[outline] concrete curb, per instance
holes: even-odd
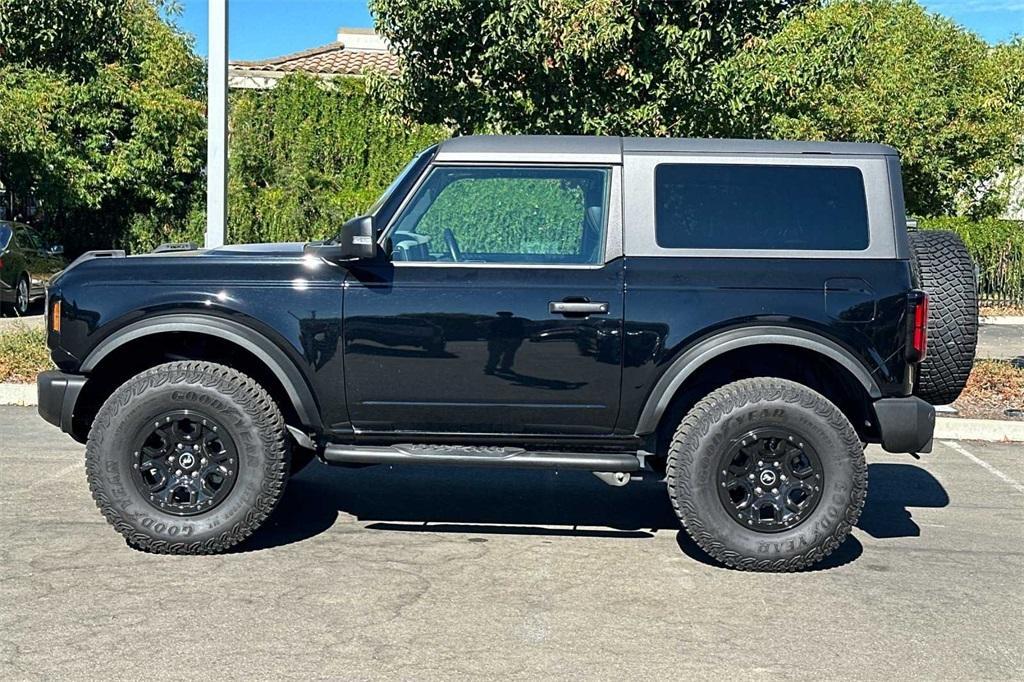
[[[1024,316],[981,316],[979,319],[979,323],[984,325],[1024,326]]]
[[[1024,442],[1024,421],[977,419],[941,418],[936,418],[936,424],[934,438],[939,439],[962,440],[977,440],[997,442]]]
[[[32,406],[37,404],[37,392],[35,383],[28,384],[0,383],[0,405],[9,405]]]

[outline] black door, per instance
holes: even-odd
[[[475,168],[442,166],[436,167],[400,217],[392,235],[393,261],[353,266],[345,283],[344,320],[346,393],[353,425],[363,431],[611,434],[618,412],[621,369],[623,259],[604,262],[603,248],[609,171],[598,168]]]

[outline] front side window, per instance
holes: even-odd
[[[869,228],[863,176],[858,168],[838,166],[725,164],[659,164],[655,173],[656,237],[658,245],[664,248],[781,250],[863,250],[869,246]]]
[[[395,261],[463,262],[529,264],[595,264],[602,260],[610,170],[602,168],[442,167],[434,169],[404,210],[390,236]]]

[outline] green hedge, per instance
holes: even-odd
[[[228,238],[234,242],[300,241],[333,236],[344,221],[365,211],[418,151],[448,136],[441,127],[410,125],[385,115],[369,100],[361,80],[336,81],[330,88],[308,76],[296,75],[285,78],[272,91],[239,91],[233,92],[230,136]]]
[[[1024,222],[998,219],[984,219],[976,221],[959,217],[926,218],[918,222],[921,229],[948,230],[956,232],[964,241],[979,271],[979,293],[983,301],[995,304],[1024,305]]]
[[[329,87],[308,75],[296,74],[282,79],[272,91],[238,90],[231,92],[229,113],[228,243],[303,241],[333,236],[344,221],[365,211],[418,151],[450,135],[443,127],[409,124],[379,112],[381,107],[370,100],[360,79],[336,80]],[[165,241],[202,241],[205,227],[205,190],[201,187],[191,198],[185,220],[172,222],[142,215],[130,226],[129,247],[133,252],[145,252]]]

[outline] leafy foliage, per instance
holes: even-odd
[[[992,218],[975,221],[963,217],[922,219],[919,224],[922,229],[948,230],[956,232],[963,240],[979,272],[979,293],[983,301],[1000,304],[1024,305],[1024,223],[1019,221],[1001,220]]]
[[[44,208],[43,227],[67,246],[69,253],[121,243],[131,220],[147,215],[153,224],[175,222],[186,214],[191,199],[201,188],[205,146],[204,63],[192,53],[190,40],[159,17],[162,5],[140,0],[44,0],[28,3],[17,0],[0,0],[0,37],[5,53],[0,68],[0,182],[21,195],[35,194]]]
[[[232,93],[230,118],[229,211],[228,236],[235,242],[309,240],[333,236],[344,221],[365,211],[416,153],[448,135],[441,127],[409,125],[380,112],[368,99],[361,80],[336,80],[328,87],[308,76],[298,74],[286,77],[271,91],[239,91]]]
[[[486,130],[510,133],[558,133],[679,136],[704,134],[718,113],[703,106],[711,83],[712,66],[756,36],[772,32],[789,9],[806,4],[809,0],[680,0],[673,2],[623,0],[372,0],[371,5],[379,29],[402,59],[404,70],[399,80],[374,79],[375,92],[384,95],[399,112],[423,122],[445,124],[462,133]]]
[[[71,75],[77,80],[91,78],[102,65],[135,61],[137,44],[132,35],[132,9],[137,11],[139,3],[135,0],[130,0],[125,4],[137,6],[126,12],[118,11],[115,4],[107,0],[0,0],[0,44],[4,62],[20,64],[27,68],[36,69]]]
[[[718,132],[735,136],[885,142],[900,150],[908,209],[915,214],[969,213],[977,216],[997,213],[1007,199],[996,179],[1024,155],[1024,45],[1021,41],[992,48],[979,38],[908,0],[840,0],[799,14],[772,37],[757,40],[717,68],[717,96],[727,124]]]

